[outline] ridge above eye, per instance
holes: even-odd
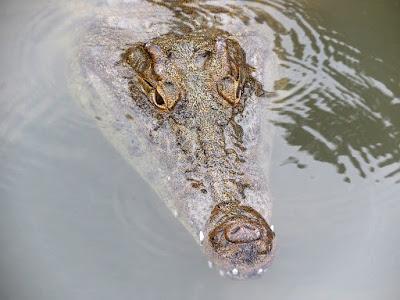
[[[236,105],[240,100],[241,92],[238,80],[236,80],[231,76],[226,76],[217,82],[217,89],[219,94],[228,102],[232,105]]]

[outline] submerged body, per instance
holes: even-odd
[[[235,277],[242,278],[261,273],[271,260],[275,246],[274,239],[275,235],[270,225],[272,206],[265,175],[272,133],[267,125],[265,90],[271,90],[276,74],[276,65],[264,27],[256,24],[251,25],[250,11],[233,5],[215,6],[176,1],[156,3],[134,2],[136,14],[132,14],[132,3],[114,7],[89,24],[85,37],[81,42],[79,59],[80,71],[87,81],[79,86],[79,95],[85,108],[96,118],[107,137],[112,140],[116,147],[148,181],[167,205],[203,247],[206,254],[223,272]],[[136,27],[141,10],[146,15],[150,11],[157,16],[147,29]],[[186,10],[187,14],[200,17],[192,22],[176,15]]]

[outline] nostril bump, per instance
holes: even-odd
[[[258,229],[253,226],[246,224],[243,226],[246,230],[253,231]]]
[[[228,241],[235,243],[245,243],[257,240],[261,237],[261,233],[259,229],[255,226],[250,224],[239,224],[241,225],[236,225],[228,227],[225,231],[225,236]]]
[[[230,234],[235,234],[242,228],[239,226],[235,227],[230,231]]]

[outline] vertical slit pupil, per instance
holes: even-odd
[[[156,91],[155,100],[156,104],[161,106],[166,104],[165,103],[165,102],[161,95]]]
[[[237,99],[241,97],[241,93],[242,91],[240,87],[238,87],[236,91],[236,97]]]

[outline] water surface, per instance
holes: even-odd
[[[277,232],[279,247],[274,264],[261,279],[238,282],[219,277],[217,272],[208,269],[205,258],[191,237],[164,206],[152,190],[103,137],[93,121],[85,115],[67,84],[70,75],[68,59],[76,30],[81,25],[78,12],[70,10],[67,1],[3,1],[0,5],[0,37],[2,41],[0,79],[0,239],[2,247],[0,255],[0,299],[240,299],[244,298],[301,299],[398,299],[400,292],[397,282],[400,274],[399,236],[400,191],[400,62],[397,56],[400,51],[400,1],[290,1],[245,1],[253,6],[259,21],[275,30],[274,48],[281,61],[282,77],[276,84],[278,91],[271,99],[276,130],[270,182],[274,199],[273,222]],[[82,11],[88,5],[82,0]]]

